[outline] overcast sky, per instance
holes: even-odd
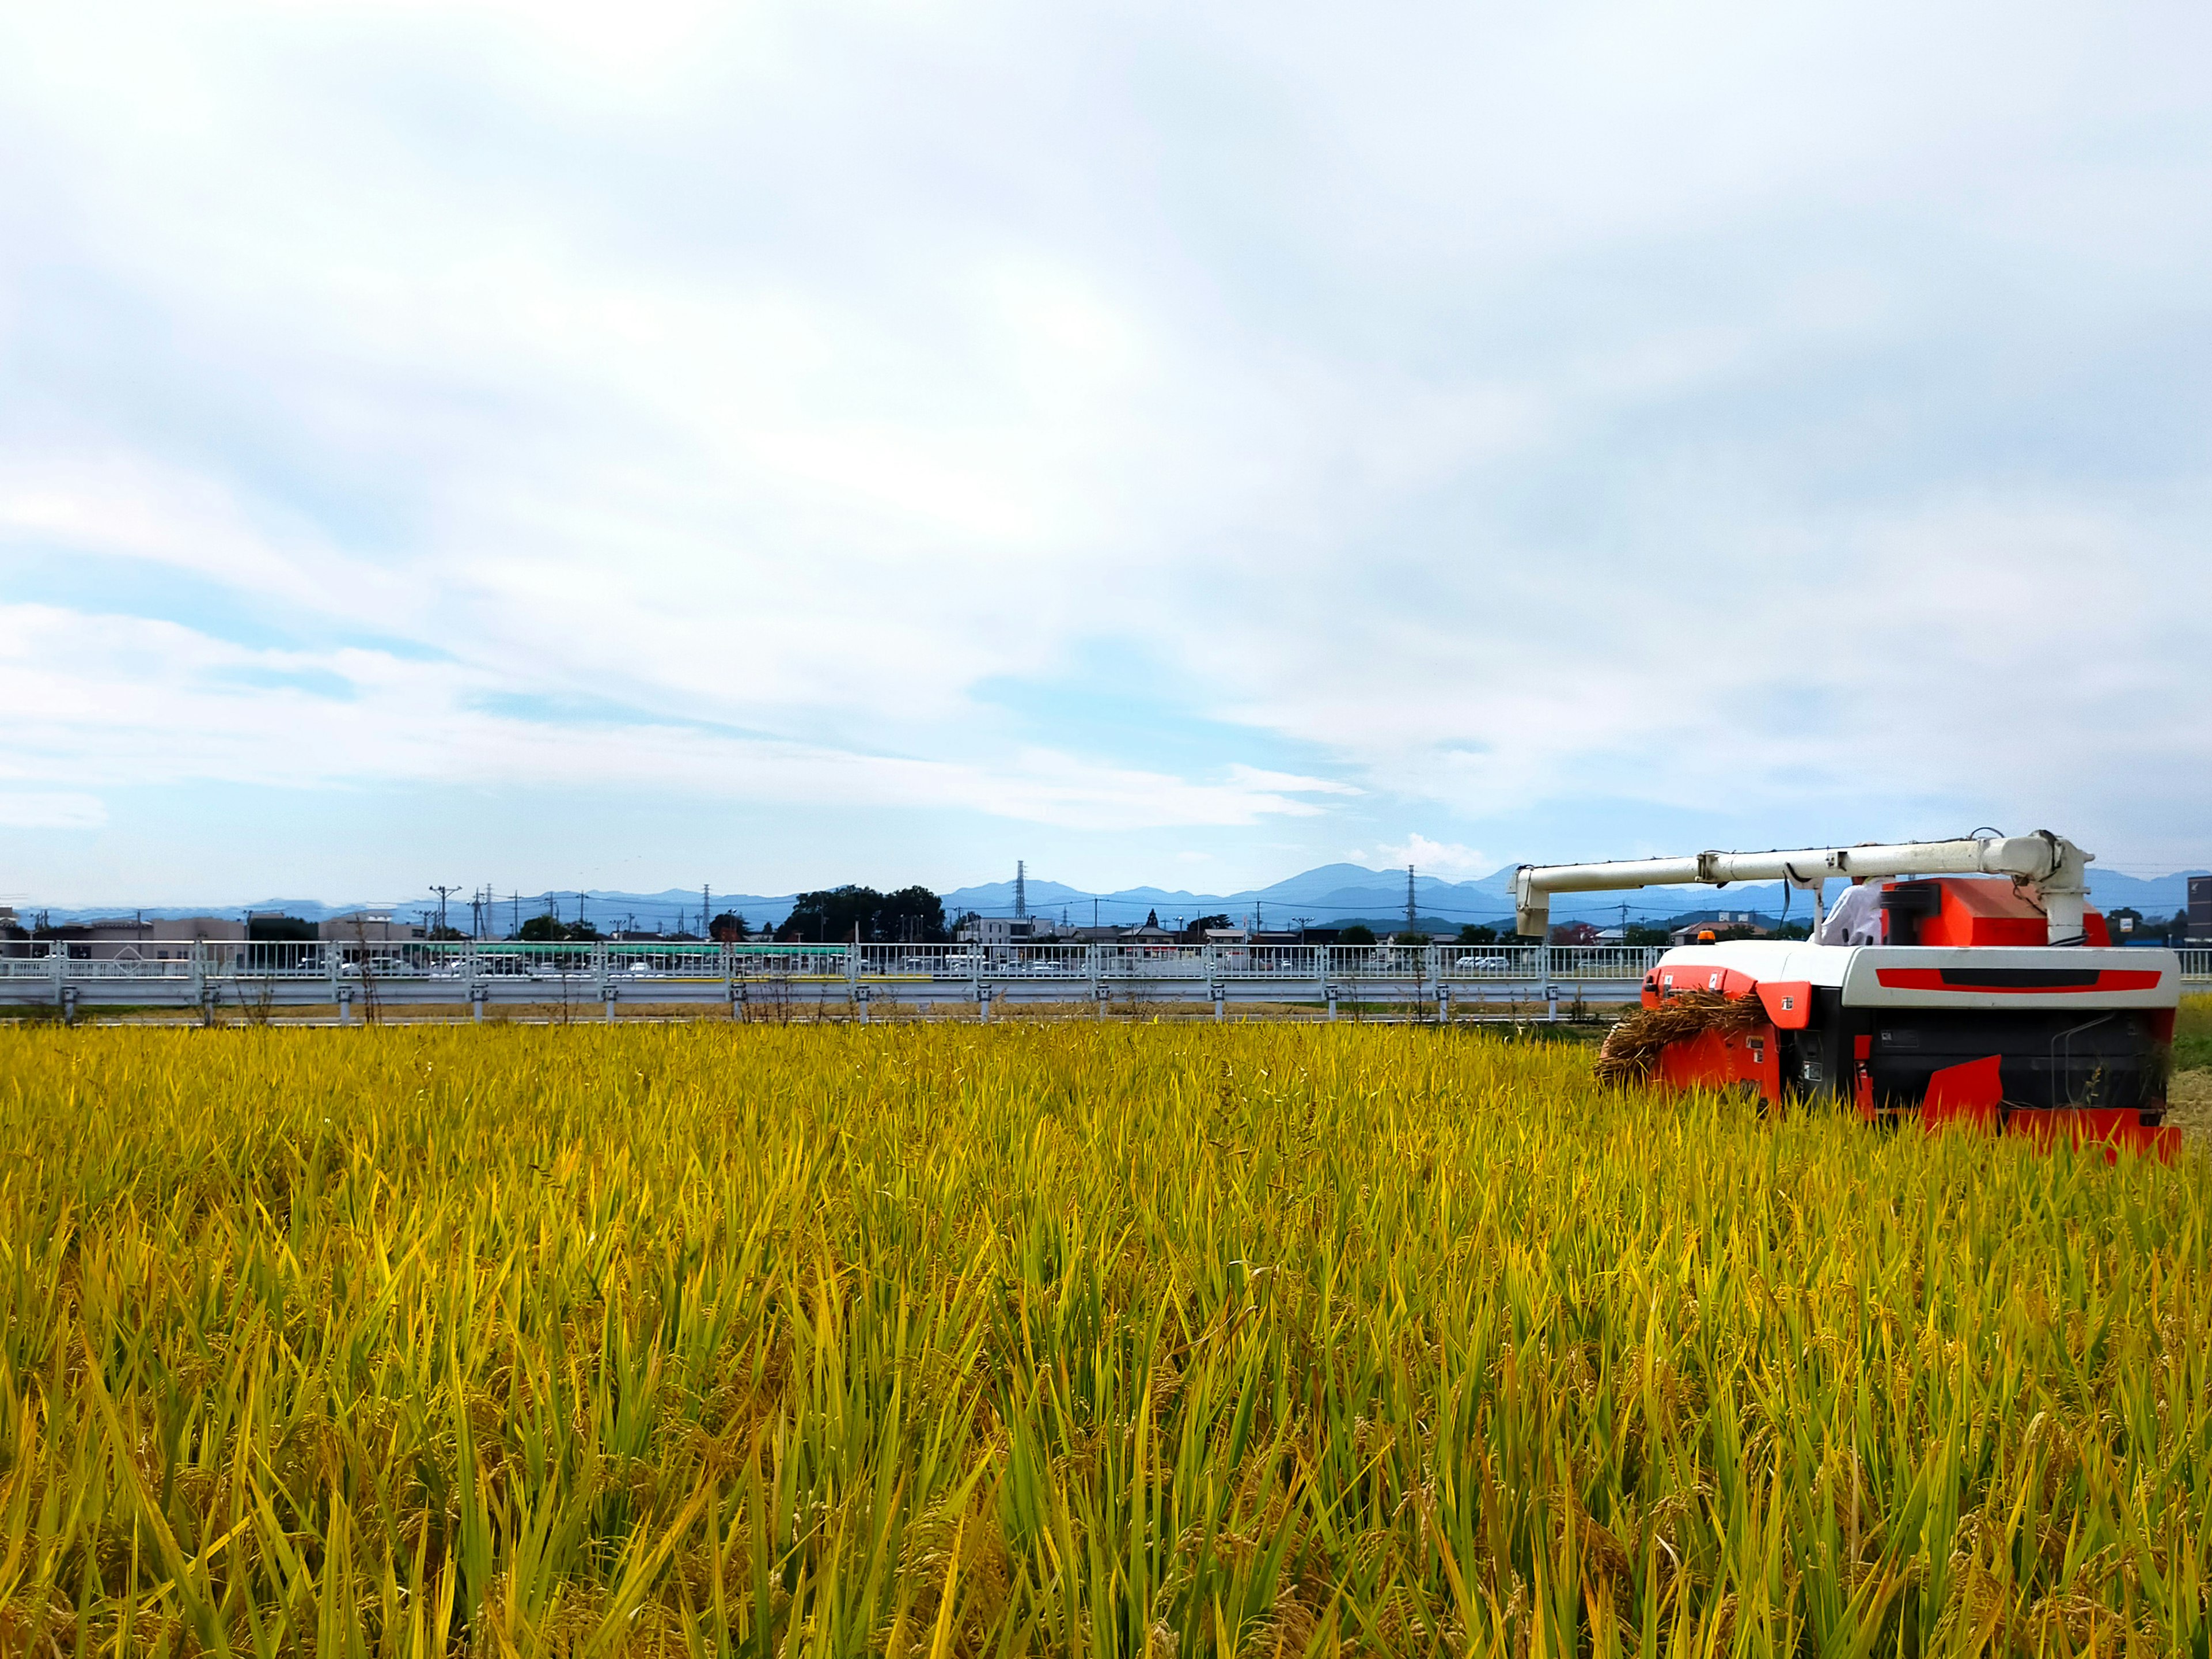
[[[1467,877],[1505,862],[2050,826],[2136,874],[2212,861],[2212,11],[2203,6],[1613,6],[555,5],[42,6],[0,11],[0,893],[57,904],[413,894],[429,884],[782,890],[848,879],[947,886],[1030,869],[1076,884],[1238,888],[1338,858]]]

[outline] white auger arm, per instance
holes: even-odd
[[[2040,830],[2033,836],[1747,853],[1710,851],[1686,857],[1541,866],[1520,866],[1514,881],[1517,933],[1542,939],[1548,932],[1550,893],[1619,890],[1662,884],[1726,884],[1732,882],[1782,880],[1812,888],[1826,878],[1984,874],[2008,876],[2034,886],[2046,914],[2051,945],[2077,945],[2084,943],[2087,864],[2094,857],[2064,838]]]

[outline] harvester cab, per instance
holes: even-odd
[[[2179,961],[2171,951],[2112,947],[2102,916],[2087,906],[2087,853],[2047,831],[2034,836],[1521,867],[1515,880],[1519,931],[1543,936],[1552,893],[1778,879],[1817,893],[1826,878],[1860,879],[1879,892],[1880,942],[1702,941],[1666,951],[1644,980],[1641,1010],[1615,1029],[1599,1062],[1614,1076],[1646,1076],[1663,1086],[1740,1090],[1776,1104],[1816,1096],[1842,1100],[1869,1121],[1972,1125],[2047,1142],[2094,1142],[2171,1156],[2180,1132],[2163,1126],[2166,1066],[2179,993]]]

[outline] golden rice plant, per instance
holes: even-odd
[[[1735,1100],[1597,1089],[1584,1052],[1416,1027],[1099,1025],[0,1031],[0,1653],[1012,1655],[2206,1653],[2212,1472],[2212,1216],[2201,1154],[2172,1167],[1871,1129],[1823,1111],[1764,1119]]]

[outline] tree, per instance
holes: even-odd
[[[252,915],[247,919],[246,937],[250,941],[313,941],[318,937],[316,925],[306,920],[288,915]]]
[[[1670,943],[1670,935],[1666,928],[1645,924],[1632,924],[1625,927],[1623,943],[1627,945],[1642,947],[1665,946]]]
[[[856,936],[864,943],[943,942],[948,939],[941,899],[925,887],[912,886],[885,894],[867,887],[851,884],[799,895],[776,936],[787,942],[851,942]]]
[[[741,915],[726,911],[714,916],[708,929],[709,938],[719,943],[744,942],[750,935],[745,921]]]
[[[1346,945],[1373,945],[1376,941],[1376,936],[1371,929],[1364,924],[1355,922],[1342,928],[1339,935],[1339,943]]]
[[[527,918],[522,924],[518,937],[524,942],[541,943],[595,942],[600,936],[595,925],[585,921],[564,925],[556,915],[545,914]]]
[[[1189,924],[1182,935],[1183,942],[1190,944],[1204,944],[1206,929],[1211,928],[1229,928],[1231,925],[1230,917],[1224,913],[1200,917]]]
[[[1462,945],[1487,945],[1498,942],[1498,933],[1494,927],[1484,925],[1465,924],[1460,928],[1457,943]]]

